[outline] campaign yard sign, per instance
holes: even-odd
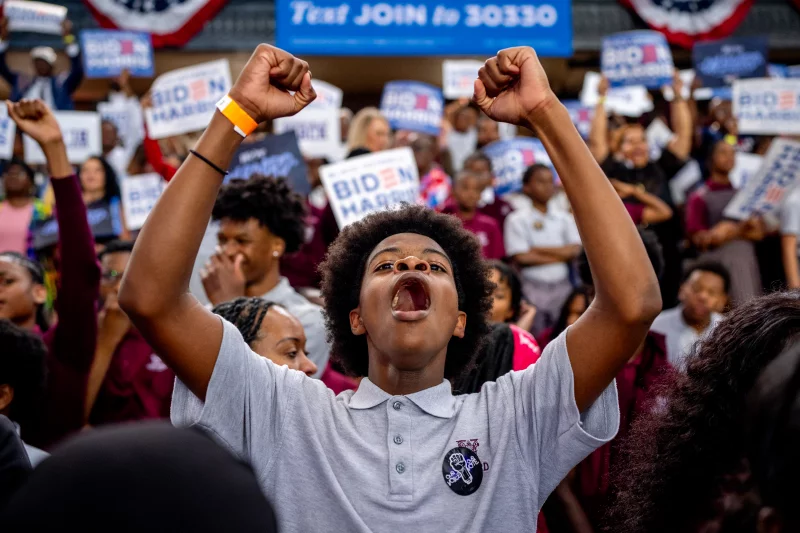
[[[63,111],[57,111],[53,113],[61,129],[66,147],[69,162],[73,164],[81,164],[91,157],[102,153],[101,132],[101,122],[100,115],[95,112]],[[43,164],[47,162],[44,154],[36,141],[28,136],[23,135],[23,144],[26,164]]]
[[[396,130],[408,130],[433,135],[439,134],[444,107],[442,91],[438,88],[425,83],[413,81],[391,81],[384,86],[380,107],[381,111],[388,121],[391,127]]]
[[[316,93],[316,99],[306,108],[332,108],[338,110],[342,107],[343,91],[339,88],[327,82],[320,80],[312,79],[312,86]]]
[[[258,142],[242,144],[234,156],[226,181],[236,178],[247,179],[256,174],[287,179],[294,191],[304,196],[311,190],[308,182],[306,165],[298,146],[297,138],[294,131],[289,131],[279,135],[271,135]]]
[[[436,55],[461,56],[478,55],[488,57],[497,53],[500,49],[523,45],[535,48],[540,57],[571,57],[573,53],[572,40],[572,9],[570,0],[504,0],[500,2],[489,0],[416,0],[412,2],[387,2],[383,0],[366,0],[358,2],[346,2],[338,0],[276,0],[276,45],[295,54],[306,55],[340,55],[423,56]]]
[[[522,176],[527,168],[536,163],[541,163],[553,168],[549,157],[540,140],[528,137],[519,137],[513,139],[496,141],[483,148],[483,152],[491,159],[493,172],[495,176],[495,194],[499,196],[519,191],[521,187]]]
[[[643,30],[615,34],[603,39],[601,61],[601,68],[604,75],[608,78],[611,87],[643,85],[648,88],[659,88],[671,84],[674,67],[671,52],[664,35],[655,31]]]
[[[792,134],[800,134],[800,79],[755,78],[757,79],[738,80],[733,83],[733,112],[738,121],[739,132],[743,134],[764,134],[769,135]]]
[[[443,91],[444,97],[449,99],[472,98],[474,91],[474,83],[478,76],[479,69],[484,65],[484,62],[473,60],[445,60],[443,63]]]
[[[9,31],[31,32],[58,35],[63,32],[61,26],[67,14],[67,7],[40,2],[24,0],[6,0],[2,7],[3,15],[8,19]]]
[[[206,128],[216,108],[218,100],[227,94],[231,86],[230,66],[227,59],[221,59],[171,71],[157,78],[151,88],[153,107],[146,110],[145,116],[149,134],[152,138],[157,139],[193,132]]]
[[[120,139],[124,147],[131,147],[138,144],[144,136],[144,131],[143,120],[140,108],[136,100],[120,99],[110,102],[101,102],[97,104],[97,111],[100,115],[102,120],[112,122],[116,128]]]
[[[741,189],[760,169],[763,164],[764,157],[760,155],[742,152],[736,152],[735,157],[735,164],[729,175],[730,182],[735,189]]]
[[[150,34],[139,32],[107,30],[82,30],[80,36],[85,74],[87,78],[110,78],[118,76],[126,69],[133,77],[152,77],[154,73],[154,64],[153,49]]]
[[[126,225],[129,230],[139,230],[144,224],[147,217],[152,210],[167,184],[158,173],[149,173],[140,175],[127,176],[121,181],[122,203],[125,216]]]
[[[294,131],[298,141],[301,153],[305,156],[313,158],[327,158],[332,161],[339,158],[341,150],[341,127],[338,108],[330,108],[307,108],[302,110],[294,116],[276,119],[273,123],[274,133],[279,134],[289,131]]]
[[[723,214],[727,217],[738,220],[744,220],[756,214],[763,215],[774,212],[779,208],[785,197],[798,183],[800,176],[800,142],[780,138],[774,140],[763,160],[763,164],[758,172],[747,181],[726,207]]]
[[[5,160],[10,160],[13,156],[13,152],[16,133],[16,125],[9,116],[5,102],[0,102],[0,159]]]
[[[565,100],[561,102],[564,104],[568,111],[573,124],[584,139],[588,138],[591,127],[591,122],[594,114],[594,110],[588,106],[584,106],[579,100]]]
[[[338,225],[340,229],[367,216],[368,214],[398,206],[403,203],[414,204],[419,202],[419,180],[416,162],[411,149],[406,147],[356,157],[334,164],[321,167],[320,177]]]
[[[614,113],[631,117],[637,117],[654,109],[646,87],[640,85],[614,88],[609,89],[604,107],[607,113]],[[601,80],[601,74],[589,71],[585,74],[583,87],[580,96],[581,103],[586,107],[594,109],[599,100],[598,86]]]
[[[695,44],[692,51],[695,74],[702,80],[704,87],[720,87],[732,84],[734,80],[742,78],[758,78],[767,76],[767,63],[769,45],[767,36],[733,38],[711,42],[699,42]]]

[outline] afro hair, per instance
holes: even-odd
[[[454,337],[449,341],[445,366],[445,379],[456,378],[473,366],[479,349],[489,331],[488,318],[494,285],[490,281],[488,263],[483,259],[479,242],[473,234],[464,229],[456,217],[440,214],[421,206],[403,206],[402,208],[376,213],[346,227],[331,246],[327,258],[320,268],[328,334],[332,355],[348,374],[358,377],[367,375],[369,363],[366,337],[352,334],[349,318],[349,312],[358,307],[362,281],[368,256],[381,241],[393,235],[404,233],[413,233],[429,237],[438,243],[449,257],[452,263],[459,307],[468,317],[464,338]]]
[[[304,200],[300,195],[293,192],[285,179],[255,175],[247,179],[232,179],[221,188],[211,215],[214,220],[228,219],[239,222],[245,222],[250,219],[255,219],[272,233],[284,240],[286,254],[298,251],[305,240],[305,222],[306,210]]]

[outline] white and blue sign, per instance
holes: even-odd
[[[380,109],[389,122],[392,129],[413,131],[433,135],[438,135],[440,130],[444,107],[444,102],[442,91],[437,87],[420,82],[412,81],[394,81],[387,83],[384,87]]]
[[[534,47],[540,57],[572,57],[571,0],[504,0],[498,3],[482,0],[467,2],[456,0],[419,0],[413,3],[380,1],[345,2],[341,0],[276,0],[276,45],[295,54],[336,55],[451,55],[494,55],[499,49],[525,45]]]
[[[730,85],[735,79],[764,77],[767,75],[768,39],[765,35],[756,37],[734,38],[713,42],[696,43],[692,50],[695,74],[701,78],[704,87],[720,87]]]
[[[540,140],[526,137],[520,137],[512,139],[497,141],[483,148],[483,152],[491,159],[493,172],[495,176],[495,193],[500,196],[521,190],[522,176],[527,168],[536,163],[541,163],[553,168],[550,158]]]
[[[797,185],[800,178],[800,142],[780,138],[774,140],[765,156],[764,161],[759,171],[747,181],[726,207],[724,211],[724,216],[738,220],[744,220],[756,214],[763,215],[776,211],[790,191]]]
[[[255,175],[269,176],[287,179],[294,191],[304,196],[311,190],[307,177],[307,168],[303,157],[300,152],[296,135],[293,130],[279,135],[271,135],[260,141],[241,145],[239,149],[234,156],[226,181],[235,178],[248,179]]]
[[[795,65],[789,66],[781,64],[769,64],[767,69],[769,77],[784,78],[800,78],[800,65]]]
[[[320,177],[338,225],[340,229],[363,218],[373,212],[389,209],[398,205],[419,203],[419,180],[417,167],[412,150],[407,147],[383,151],[351,158],[336,164],[321,166]]]
[[[93,112],[71,111],[55,111],[54,116],[60,127],[66,148],[68,160],[71,164],[83,164],[88,158],[102,153],[101,124],[100,114]],[[45,155],[37,141],[27,135],[23,135],[24,159],[27,164],[43,164],[47,162]]]
[[[739,133],[744,134],[779,135],[800,134],[800,79],[755,78],[757,79],[736,80],[733,85],[733,97],[732,106],[733,114],[737,118]]]
[[[10,160],[13,156],[13,152],[16,133],[16,125],[9,116],[5,102],[0,102],[0,159],[5,160]]]
[[[166,183],[158,173],[144,174],[124,177],[121,183],[122,201],[125,217],[126,227],[130,230],[138,230],[143,226],[146,220],[166,186]]]
[[[83,54],[83,61],[86,78],[112,78],[120,75],[126,69],[133,77],[152,77],[154,73],[154,64],[153,49],[150,35],[146,33],[125,31],[105,30],[83,30],[80,35]]]
[[[591,127],[591,122],[594,115],[594,110],[588,106],[584,106],[579,100],[563,100],[562,103],[567,109],[573,124],[584,139],[588,139],[589,134]]]
[[[621,33],[604,38],[602,47],[601,66],[603,74],[608,78],[611,87],[632,86],[640,85],[656,89],[667,85],[671,85],[674,67],[671,51],[663,34],[655,31],[644,30]]]

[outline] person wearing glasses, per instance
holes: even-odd
[[[85,409],[86,420],[92,425],[98,425],[168,417],[175,375],[162,361],[120,308],[118,304],[117,295],[122,276],[127,266],[134,242],[117,240],[109,242],[99,255],[101,264],[100,304],[97,344],[94,359],[88,381]]]

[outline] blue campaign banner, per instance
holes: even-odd
[[[241,145],[235,154],[228,174],[225,179],[227,181],[235,178],[248,179],[254,175],[261,175],[287,179],[293,191],[305,196],[311,191],[307,176],[307,169],[304,158],[301,154],[294,130],[278,135],[270,135],[260,141]]]
[[[439,88],[425,83],[413,81],[393,81],[385,84],[381,100],[380,110],[387,119],[392,129],[413,131],[433,135],[439,134],[444,107],[444,100],[442,92]]]
[[[595,111],[592,108],[585,106],[578,100],[563,100],[562,103],[567,109],[573,124],[584,139],[588,139],[589,134],[591,127],[591,122]]]
[[[437,55],[459,56],[468,55],[494,55],[499,49],[525,45],[535,48],[540,57],[571,57],[573,53],[571,0],[504,0],[498,3],[476,0],[468,3],[458,0],[418,0],[412,3],[370,1],[346,2],[339,0],[276,0],[276,45],[295,54],[336,55],[396,55],[400,56]]]
[[[601,61],[601,70],[608,79],[612,87],[631,86],[642,85],[649,88],[657,89],[671,84],[674,68],[671,52],[664,35],[656,31],[642,30],[615,34],[603,39]]]
[[[800,65],[789,66],[781,64],[769,64],[767,69],[769,77],[782,78],[800,78]]]
[[[152,43],[150,34],[139,32],[107,30],[82,30],[80,36],[85,74],[87,78],[112,78],[120,75],[126,68],[133,77],[152,77],[154,73],[154,60]]]
[[[521,187],[522,176],[527,168],[532,165],[538,163],[544,164],[552,168],[552,163],[541,141],[531,137],[520,137],[511,139],[496,141],[486,146],[482,151],[492,160],[492,168],[495,178],[495,193],[499,196],[519,191]]]
[[[696,43],[692,51],[695,74],[700,77],[704,87],[716,87],[729,86],[735,79],[767,77],[769,43],[767,35],[755,37],[733,38],[712,42]]]

